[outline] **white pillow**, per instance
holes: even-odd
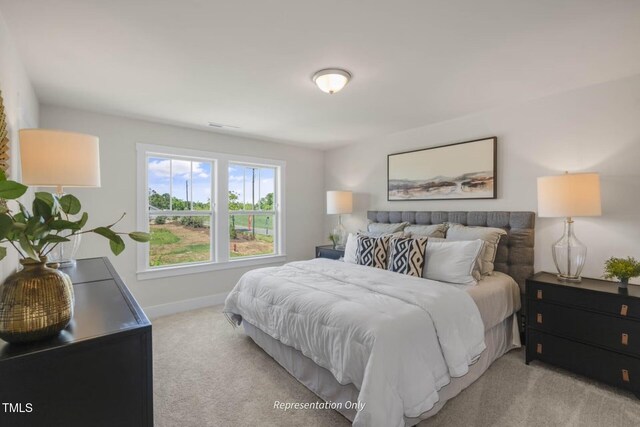
[[[477,285],[477,274],[474,278],[474,270],[477,269],[477,260],[484,246],[484,242],[479,239],[471,241],[433,241],[429,238],[425,253],[425,263],[423,273],[423,278],[458,284]]]
[[[479,259],[480,269],[480,274],[485,275],[490,274],[494,269],[494,262],[496,255],[499,242],[502,236],[507,234],[505,230],[498,228],[487,227],[467,226],[459,224],[449,224],[446,236],[447,240],[457,241],[481,239],[485,242],[483,251]]]
[[[446,224],[436,224],[432,225],[408,225],[403,231],[411,237],[427,237],[444,238],[446,230]]]
[[[357,241],[356,234],[352,233],[349,233],[346,241],[344,254],[343,261],[348,263],[357,264]]]

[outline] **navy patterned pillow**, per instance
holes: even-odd
[[[425,263],[425,254],[428,238],[424,237],[418,238],[409,238],[395,237],[390,240],[389,245],[390,249],[388,266],[388,270],[412,276],[422,277],[423,268]]]
[[[357,249],[356,258],[358,264],[377,268],[386,269],[387,267],[389,245],[390,235],[378,237],[370,237],[362,235],[357,235]]]

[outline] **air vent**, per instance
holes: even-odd
[[[239,127],[238,126],[228,125],[223,124],[214,122],[208,122],[208,126],[211,127],[218,128],[235,129],[239,129]]]

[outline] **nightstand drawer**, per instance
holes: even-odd
[[[530,327],[577,340],[606,347],[610,349],[630,354],[636,356],[640,356],[640,322],[630,319],[626,319],[543,302],[530,300],[527,323]]]
[[[574,287],[566,286],[547,285],[533,281],[527,281],[527,298],[530,300],[555,302],[560,304],[583,308],[617,316],[632,318],[640,320],[640,301],[635,298],[628,298],[621,296],[599,292],[593,292],[579,288],[579,284]]]
[[[609,384],[637,392],[640,391],[640,359],[624,355],[557,337],[536,331],[530,331],[527,344],[528,360],[536,359],[556,365]]]
[[[317,246],[316,249],[316,258],[325,258],[330,259],[337,260],[344,256],[344,249],[335,249],[329,246]]]

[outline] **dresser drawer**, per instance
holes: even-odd
[[[640,322],[632,319],[625,319],[563,306],[559,306],[539,301],[530,300],[527,318],[527,323],[530,327],[585,342],[603,346],[618,351],[640,357]]]
[[[628,356],[568,340],[537,331],[529,330],[527,346],[527,360],[536,359],[553,364],[606,383],[636,392],[640,391],[640,359]]]
[[[581,289],[577,287],[547,285],[530,280],[527,284],[527,298],[530,300],[555,302],[576,307],[584,308],[618,316],[632,318],[640,320],[640,301],[634,298],[627,298],[613,294],[609,294],[600,292],[593,292]]]

